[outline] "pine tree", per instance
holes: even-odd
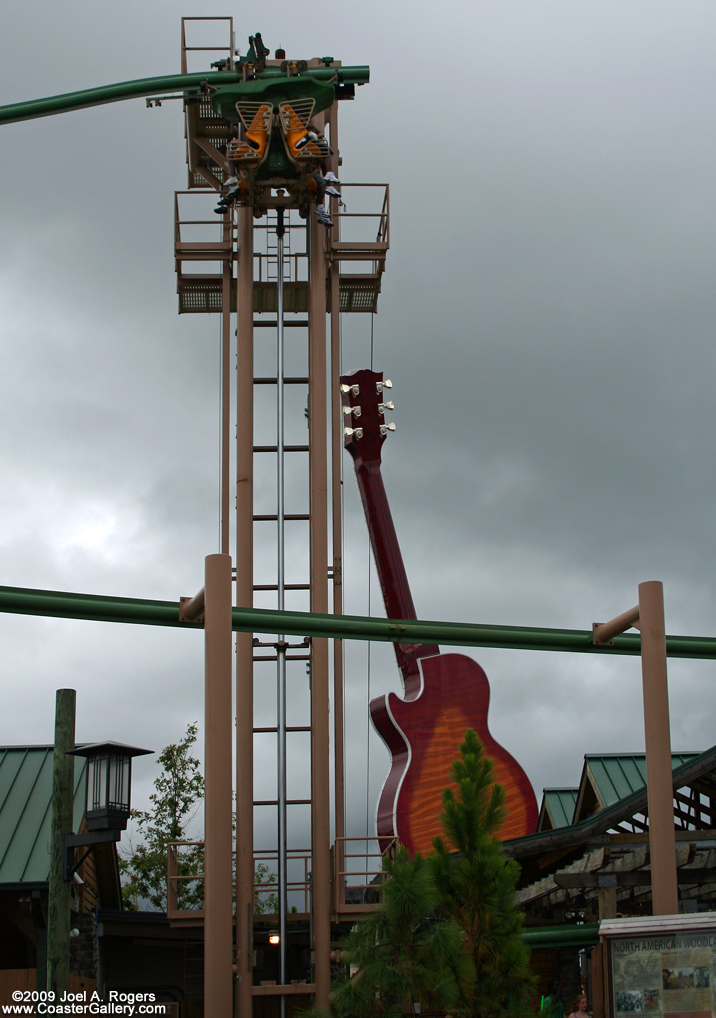
[[[413,1011],[413,1001],[419,1001],[423,1007],[446,1009],[458,998],[454,975],[461,968],[462,948],[460,932],[454,923],[438,919],[435,913],[439,898],[428,866],[419,854],[412,860],[401,846],[393,859],[384,859],[385,881],[382,886],[378,908],[356,925],[344,945],[343,958],[349,963],[351,976],[337,986],[332,995],[331,1015],[355,1018],[370,1018],[375,1015],[398,1016]]]
[[[442,907],[461,930],[469,970],[456,975],[460,991],[459,1012],[471,1018],[494,1018],[515,1013],[525,1007],[532,983],[529,965],[529,950],[521,939],[522,918],[515,901],[515,888],[519,873],[519,865],[506,857],[497,833],[506,815],[504,787],[494,782],[492,761],[485,756],[482,744],[474,731],[469,728],[451,770],[453,785],[444,789],[442,795],[443,809],[439,819],[445,836],[435,838],[429,862]]]

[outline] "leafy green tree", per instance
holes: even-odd
[[[434,853],[429,861],[442,909],[451,917],[461,931],[468,968],[455,973],[459,994],[459,1012],[472,1018],[499,1018],[525,1009],[532,985],[528,950],[521,937],[522,918],[515,901],[515,886],[520,873],[518,864],[506,856],[497,835],[506,814],[504,787],[494,782],[492,761],[485,756],[482,743],[472,729],[468,729],[451,771],[453,785],[443,789],[440,820],[444,835],[433,840]]]
[[[204,783],[199,761],[191,752],[197,737],[197,726],[195,722],[189,725],[184,736],[178,743],[168,745],[157,759],[163,770],[154,782],[154,793],[149,797],[153,807],[147,811],[133,810],[131,815],[141,841],[129,857],[120,859],[120,871],[124,879],[122,891],[125,908],[137,910],[143,902],[149,902],[153,908],[165,911],[167,906],[167,847],[170,842],[187,840],[187,828],[199,809],[204,793]],[[203,904],[203,881],[178,880],[177,885],[177,904],[180,909],[200,908]],[[180,877],[203,873],[203,846],[195,845],[185,849],[177,856],[177,872]]]
[[[255,881],[256,887],[254,895],[254,914],[278,914],[278,896],[277,891],[261,890],[261,885],[276,885],[277,875],[270,871],[268,864],[263,862],[256,862],[255,867]]]
[[[429,867],[419,854],[411,860],[405,848],[399,847],[393,859],[384,859],[385,881],[382,885],[378,907],[355,926],[344,945],[343,957],[350,967],[350,976],[336,986],[332,995],[332,1014],[354,1018],[369,1018],[374,1015],[397,1016],[413,1010],[413,1001],[419,1001],[425,1007],[445,1009],[457,999],[455,976],[464,966],[460,931],[454,923],[436,917],[438,897]]]
[[[167,910],[167,847],[170,842],[187,840],[187,828],[198,812],[204,795],[204,782],[199,761],[191,752],[197,738],[197,724],[190,724],[181,742],[166,747],[158,759],[163,770],[154,783],[154,791],[150,798],[153,808],[148,811],[133,810],[132,815],[141,841],[128,857],[118,860],[123,880],[123,902],[126,909],[135,911],[146,903],[159,910]],[[181,877],[199,876],[196,880],[177,880],[177,908],[182,909],[201,909],[204,904],[203,878],[204,860],[203,844],[184,846],[177,856],[177,875]],[[260,885],[275,884],[276,876],[266,863],[256,863],[255,913],[277,913],[277,894],[269,890],[260,890]]]

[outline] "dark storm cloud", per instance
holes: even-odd
[[[385,449],[385,477],[419,617],[583,628],[634,605],[639,580],[662,578],[671,631],[712,633],[714,603],[713,276],[715,248],[713,6],[705,3],[481,4],[477,7],[386,4],[369,1],[328,18],[324,7],[246,6],[235,20],[239,46],[255,30],[293,54],[331,53],[349,63],[370,63],[373,81],[341,109],[342,179],[391,181],[392,247],[374,332],[375,364],[394,379],[398,430]],[[0,129],[0,295],[3,583],[165,598],[194,592],[202,583],[203,557],[217,546],[218,322],[201,316],[177,316],[172,244],[173,191],[186,186],[180,104],[149,110],[137,101]],[[50,740],[55,688],[77,685],[79,737],[117,737],[161,749],[203,713],[201,640],[192,634],[5,617],[1,618],[5,704],[3,742]],[[642,744],[638,663],[496,651],[474,651],[493,682],[491,730],[520,757],[535,785],[576,783],[584,752],[635,750]],[[104,9],[41,2],[7,12],[0,47],[0,103],[177,70],[180,17],[170,4],[123,3]],[[381,746],[371,742],[371,793],[365,797],[367,646],[347,647],[349,731],[351,824],[362,832],[386,766]],[[681,662],[671,669],[674,746],[704,749],[714,700],[712,665]],[[345,461],[346,612],[368,611],[366,534],[349,461]],[[369,321],[344,322],[344,368],[366,367],[370,353]],[[391,647],[375,647],[371,656],[371,696],[399,686]],[[270,577],[275,559],[273,536],[261,534],[257,571]],[[256,486],[261,505],[270,503],[275,483],[267,474]],[[298,538],[290,560],[297,576],[305,567]],[[381,613],[379,587],[372,576],[370,610]],[[216,14],[201,0],[190,14]]]

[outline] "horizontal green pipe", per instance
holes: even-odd
[[[227,85],[243,80],[239,71],[211,71],[145,78],[24,102],[0,106],[0,124],[27,120],[124,100],[149,96],[167,92],[197,90],[205,80],[212,86]],[[340,74],[345,83],[362,84],[369,80],[369,69],[366,65],[341,68],[324,67],[311,68],[306,72],[311,78],[330,81]],[[286,77],[278,68],[268,68],[259,74],[259,78]]]
[[[590,630],[568,630],[422,621],[418,620],[394,621],[377,618],[234,607],[232,611],[232,628],[237,631],[387,642],[422,643],[461,646],[482,646],[514,649],[626,655],[640,655],[640,635],[624,634],[614,638],[614,646],[594,646]],[[195,624],[180,622],[178,602],[103,596],[2,586],[0,590],[0,612],[114,622],[190,628],[201,628]],[[666,636],[667,653],[670,657],[716,659],[716,637]]]
[[[532,948],[564,946],[585,946],[594,945],[599,942],[599,923],[577,925],[561,925],[553,927],[544,927],[522,930],[522,940]]]

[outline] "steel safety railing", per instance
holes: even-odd
[[[200,907],[187,908],[179,907],[182,885],[202,885],[204,878],[203,866],[195,871],[181,872],[183,850],[203,849],[204,840],[171,841],[167,846],[167,915],[170,920],[202,919],[205,911]],[[279,886],[276,874],[271,871],[278,862],[277,850],[256,850],[254,854],[254,871],[258,877],[254,884],[254,915],[275,914],[275,897]],[[286,882],[291,912],[310,913],[311,880],[311,854],[309,849],[288,849],[288,866],[299,874]],[[235,872],[235,852],[233,862]],[[203,859],[203,852],[198,856]]]
[[[254,283],[261,283],[270,282],[275,284],[277,277],[276,252],[254,252]],[[286,282],[300,282],[307,280],[308,262],[308,255],[304,252],[294,252],[284,255],[283,262]]]
[[[232,258],[233,246],[233,227],[227,231],[223,219],[213,214],[211,219],[208,214],[196,219],[196,213],[200,208],[200,201],[209,212],[215,196],[193,191],[180,191],[175,193],[174,229],[175,257],[178,272],[180,261],[214,261],[218,262]],[[190,219],[185,213],[188,198],[191,202],[194,214]],[[188,238],[190,234],[194,237],[201,237],[201,240]]]
[[[286,884],[290,911],[310,913],[311,885],[311,853],[309,849],[287,849],[287,861],[289,868],[295,868],[302,872],[301,876],[295,879],[288,879]],[[264,907],[257,909],[257,904],[265,907],[266,901],[265,895],[278,894],[279,886],[278,880],[275,876],[271,879],[262,879],[254,884],[255,913],[260,914],[267,914],[268,910]],[[278,852],[274,849],[269,850],[255,850],[254,855],[255,873],[261,865],[268,867],[269,874],[273,865],[278,866]]]
[[[341,194],[346,206],[330,213],[334,222],[338,221],[339,229],[336,236],[340,239],[329,239],[329,255],[334,259],[353,261],[377,259],[383,263],[390,244],[389,184],[385,183],[343,183],[341,187]],[[373,204],[373,196],[378,188],[384,192],[378,203]],[[355,211],[355,202],[364,206]]]
[[[382,857],[394,849],[396,842],[392,842],[385,853],[362,850],[346,851],[348,845],[363,846],[376,839],[365,836],[338,838],[332,850],[332,867],[334,894],[333,906],[336,917],[372,911],[378,902],[378,890],[383,878]],[[592,945],[598,942],[599,924],[562,924],[555,927],[523,929],[522,939],[533,947],[576,946]],[[202,841],[171,842],[168,846],[168,876],[167,915],[170,920],[202,920],[204,914],[202,909],[181,910],[177,909],[177,886],[180,881],[203,880],[203,874],[177,874],[177,849],[203,845]],[[310,911],[310,852],[297,850],[295,858],[303,863],[304,879],[292,883],[304,895],[305,911]],[[254,884],[255,897],[263,892],[271,893],[276,884],[260,881]],[[268,851],[255,853],[255,864],[269,863],[276,853]],[[371,896],[372,901],[346,901],[346,885],[350,890],[350,898]],[[345,860],[351,860],[347,866]]]
[[[183,74],[188,74],[188,53],[226,53],[225,60],[226,69],[234,70],[234,40],[233,17],[227,16],[212,17],[189,16],[181,18],[181,69]],[[187,26],[191,26],[191,30],[201,28],[205,30],[208,25],[223,26],[223,23],[227,23],[228,33],[228,42],[218,42],[213,45],[188,45],[187,40]]]
[[[180,892],[180,885],[203,884],[204,874],[200,872],[184,873],[180,871],[181,848],[203,848],[204,841],[177,841],[167,844],[167,917],[172,920],[204,917],[204,910],[199,908],[179,908]]]
[[[348,913],[355,913],[373,911],[378,901],[378,891],[386,876],[383,867],[383,859],[394,851],[397,845],[397,839],[391,840],[385,850],[370,851],[368,845],[377,843],[375,837],[367,834],[361,837],[338,837],[332,849],[333,889],[334,893],[333,910],[337,916]]]

